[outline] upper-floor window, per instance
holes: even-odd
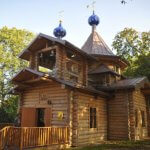
[[[120,74],[120,67],[117,65],[114,66],[114,71]]]
[[[96,114],[97,116],[96,108],[90,107],[90,128],[97,128],[97,117]]]
[[[72,52],[67,52],[67,53],[66,68],[68,73],[69,81],[74,82],[78,82],[79,79],[82,75],[82,63],[81,65],[82,60],[81,57],[76,54]]]
[[[111,79],[110,81],[111,75],[107,73],[103,74],[97,74],[89,75],[89,84],[93,85],[94,86],[108,85],[110,85],[110,83]]]
[[[56,68],[55,63],[56,65],[56,50],[51,50],[47,51],[42,51],[38,53],[38,61],[37,59],[38,63],[39,71],[43,72],[52,73],[54,72]]]

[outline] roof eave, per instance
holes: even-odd
[[[26,48],[19,54],[19,58],[27,60],[28,60],[30,59],[26,58],[25,54],[28,53],[30,53],[30,50],[29,49],[32,44],[39,38],[42,37],[48,39],[46,40],[50,40],[57,43],[62,45],[66,47],[73,48],[71,49],[75,50],[82,55],[87,57],[89,59],[96,60],[96,58],[92,56],[91,56],[74,45],[66,40],[63,40],[49,36],[41,33],[39,33],[32,41],[27,47],[28,48]]]

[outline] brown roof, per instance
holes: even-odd
[[[65,85],[69,87],[77,89],[81,91],[91,92],[89,93],[91,93],[100,95],[104,97],[109,97],[109,94],[106,93],[99,90],[94,89],[96,88],[91,87],[79,86],[67,81],[59,79],[60,78],[53,77],[50,75],[37,71],[27,68],[24,69],[17,74],[13,79],[12,77],[12,82],[20,83],[24,82],[22,83],[26,83],[25,86],[23,85],[16,86],[8,92],[10,93],[8,94],[13,94],[13,91],[22,90],[31,84],[27,84],[26,82],[27,80],[31,80],[34,77],[44,77],[48,79],[51,79],[55,81]]]
[[[107,45],[99,34],[94,30],[93,32],[92,30],[92,32],[85,43],[82,47],[81,49],[85,52],[87,52],[89,54],[93,54],[104,55],[115,56],[108,46]]]
[[[21,82],[33,79],[34,78],[36,78],[40,76],[40,77],[44,76],[44,73],[33,70],[29,68],[26,68],[24,69],[19,72],[13,77],[11,81],[14,82]]]
[[[137,77],[139,78],[126,79],[118,81],[115,83],[109,86],[100,86],[99,89],[107,90],[109,90],[107,91],[112,90],[127,89],[138,88],[136,87],[141,88],[143,88],[145,84],[148,84],[150,87],[150,84],[147,78],[145,77]]]
[[[120,76],[120,75],[106,66],[106,65],[103,64],[101,65],[95,69],[89,72],[89,74],[96,74],[109,73],[114,74],[118,76]]]
[[[68,48],[69,51],[70,49],[75,51],[88,58],[93,60],[97,60],[96,59],[94,56],[90,56],[90,55],[83,51],[79,48],[74,45],[66,40],[64,40],[52,37],[42,33],[41,33],[39,34],[35,37],[35,38],[28,46],[28,47],[23,50],[19,55],[19,57],[23,59],[28,60],[30,59],[30,53],[33,49],[33,51],[38,49],[38,50],[43,48],[41,47],[45,45],[42,44],[42,41],[47,40],[52,42],[53,45],[54,43],[54,42],[62,45]]]

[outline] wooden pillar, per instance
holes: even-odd
[[[83,63],[83,70],[82,74],[83,78],[83,85],[88,86],[88,63],[86,59]]]
[[[61,76],[61,61],[60,48],[57,48],[56,51],[56,67],[57,73],[56,74],[59,79]]]
[[[38,64],[39,59],[38,61],[38,57],[37,53],[31,53],[30,58],[29,67],[34,70],[38,70],[39,62]]]
[[[19,95],[18,108],[17,112],[18,116],[18,126],[21,126],[21,121],[22,113],[23,99],[23,93],[20,93]]]
[[[77,114],[78,110],[77,112],[78,102],[78,97],[76,92],[74,91],[70,91],[69,94],[70,95],[69,98],[69,103],[70,101],[69,106],[70,106],[69,109],[69,125],[70,129],[69,144],[71,146],[77,146],[78,144],[77,140],[78,142],[78,112]]]
[[[73,132],[72,134],[73,128],[73,95],[72,97],[73,92],[71,91],[67,92],[69,93],[69,145],[72,146]]]
[[[128,109],[128,134],[129,140],[135,140],[135,111],[133,97],[133,91],[127,91],[127,98],[128,98],[127,102],[128,106],[127,105]]]
[[[66,64],[67,63],[66,58],[67,60],[67,54],[65,49],[63,49],[63,63],[62,61],[63,67],[62,65],[63,69],[63,79],[67,81],[69,80],[69,78]]]
[[[147,118],[147,123],[148,133],[148,137],[150,137],[150,96],[145,96],[146,102],[146,106],[147,104],[146,109],[147,117],[146,120]]]

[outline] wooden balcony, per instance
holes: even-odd
[[[46,146],[59,145],[68,144],[69,142],[69,128],[67,127],[6,127],[1,130],[0,131],[0,150],[9,149],[16,149],[20,150],[32,148]]]

